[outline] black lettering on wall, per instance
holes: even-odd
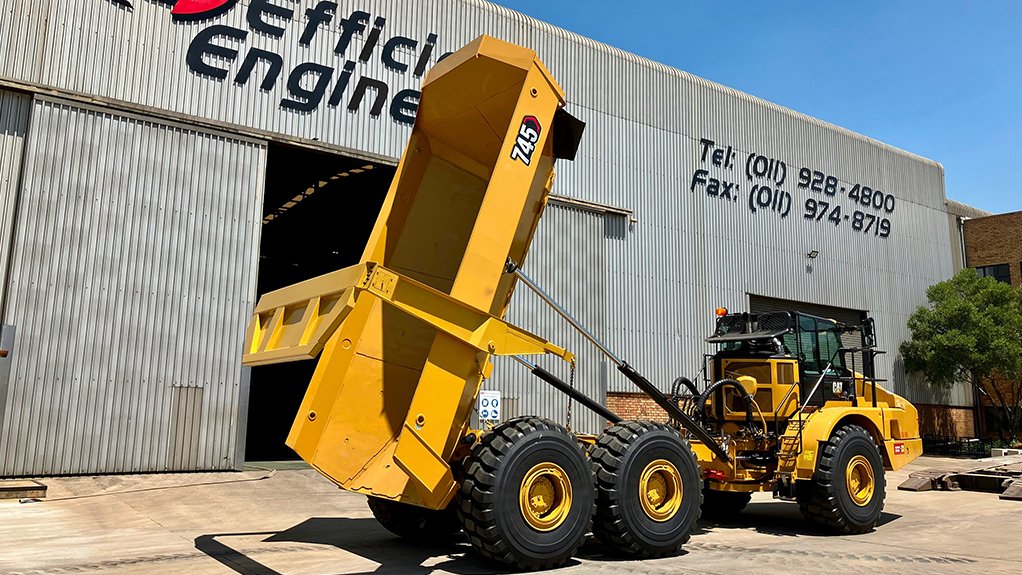
[[[292,19],[294,15],[294,10],[271,3],[270,0],[252,0],[247,13],[247,18],[249,25],[253,30],[278,38],[284,35],[284,28],[268,22],[263,18],[264,14],[288,21]],[[289,2],[293,4],[296,0],[277,0]]]
[[[398,61],[395,56],[395,52],[400,48],[406,48],[415,53],[419,42],[409,38],[400,36],[396,36],[390,40],[385,44],[381,59],[385,66],[401,73],[407,72],[409,65],[405,63]]]
[[[425,45],[417,63],[414,73],[414,77],[422,77],[428,64],[437,40],[437,34],[430,33],[427,37]]]
[[[386,22],[386,18],[381,17],[377,17],[374,22],[374,26],[370,33],[360,54],[359,59],[362,62],[368,62],[378,42],[384,26]]]
[[[714,141],[704,138],[700,138],[700,143],[702,151],[701,153],[700,160],[701,162],[705,162],[707,158],[707,155],[712,147],[716,144]]]
[[[277,54],[256,48],[252,48],[246,56],[234,81],[240,86],[247,84],[256,65],[261,60],[266,62],[269,66],[260,84],[260,89],[264,91],[269,91],[273,89],[282,71],[283,65],[283,58]]]
[[[356,33],[360,34],[364,32],[369,20],[370,16],[367,12],[361,11],[354,11],[348,18],[342,19],[340,25],[342,32],[340,39],[335,47],[334,52],[343,57],[349,45],[352,38]]]
[[[288,89],[293,98],[286,98],[281,101],[281,106],[286,109],[306,113],[315,110],[322,100],[333,73],[333,68],[309,62],[298,65],[291,74],[288,81]],[[315,76],[315,83],[311,89],[304,87],[303,82],[306,76]]]
[[[355,62],[348,60],[344,65],[338,81],[331,94],[328,104],[334,107],[340,105],[344,93],[347,88],[355,67]]]
[[[322,24],[329,24],[334,17],[337,6],[335,2],[324,0],[317,3],[315,7],[306,10],[307,23],[302,35],[299,40],[300,44],[308,46],[314,37],[318,28]]]
[[[204,59],[206,55],[219,57],[231,62],[237,58],[239,52],[235,49],[211,43],[215,39],[220,37],[227,38],[242,43],[247,37],[247,31],[223,25],[215,25],[201,31],[195,36],[189,46],[186,56],[186,63],[193,72],[221,80],[226,79],[228,75],[228,70],[207,63]]]
[[[414,123],[419,106],[421,94],[418,90],[410,89],[405,89],[396,94],[391,104],[390,111],[392,119],[400,123],[406,124],[410,125]]]
[[[370,111],[370,115],[375,117],[380,115],[386,102],[389,89],[387,85],[381,81],[366,77],[361,77],[356,87],[352,98],[347,107],[348,111],[355,112],[359,110],[365,94],[368,89],[373,89],[376,93],[376,98]]]
[[[220,80],[226,80],[236,68],[234,83],[239,87],[257,83],[262,92],[274,91],[286,75],[286,92],[280,99],[280,109],[305,113],[314,112],[326,99],[330,108],[345,105],[350,112],[358,112],[367,98],[366,111],[375,118],[388,111],[393,121],[408,125],[413,124],[420,106],[421,92],[365,76],[356,71],[360,64],[368,64],[376,57],[388,70],[421,78],[433,63],[441,61],[452,53],[446,52],[436,59],[438,36],[433,32],[424,38],[384,34],[388,18],[353,9],[347,17],[341,17],[339,0],[319,0],[300,3],[296,0],[248,0],[244,15],[249,28],[241,29],[225,25],[212,25],[196,33],[187,49],[186,64],[193,73]],[[278,39],[283,39],[290,25],[298,38],[290,37],[291,48],[308,47],[314,42],[321,28],[338,27],[340,34],[333,50],[345,64],[339,67],[311,62],[302,63],[288,72],[284,68],[288,52]],[[261,48],[245,47],[250,32],[269,37],[260,42]],[[174,0],[152,0],[172,5]],[[305,22],[296,21],[304,12]],[[236,4],[238,0],[229,0],[226,5]]]

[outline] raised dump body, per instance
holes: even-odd
[[[321,357],[286,443],[306,461],[345,489],[436,509],[445,508],[457,488],[449,464],[466,429],[483,376],[491,371],[490,354],[567,353],[556,346],[502,323],[516,279],[504,271],[507,260],[523,261],[552,186],[555,146],[573,156],[579,128],[562,110],[565,95],[532,50],[483,36],[436,65],[426,77],[416,124],[360,263],[262,296],[247,334],[244,364],[257,365]],[[567,137],[553,141],[555,118]]]

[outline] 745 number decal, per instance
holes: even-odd
[[[515,160],[521,160],[525,165],[530,166],[533,153],[542,131],[542,128],[537,118],[533,116],[525,116],[522,121],[517,139],[511,153],[511,158]]]

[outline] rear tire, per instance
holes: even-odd
[[[415,541],[433,543],[450,542],[454,534],[462,529],[453,506],[443,510],[433,510],[395,501],[369,496],[368,505],[377,521],[385,528],[396,535]]]
[[[483,556],[520,569],[534,570],[555,567],[567,561],[583,543],[592,521],[594,482],[591,468],[582,447],[566,429],[551,421],[534,417],[523,417],[508,421],[485,435],[475,446],[465,461],[464,476],[458,495],[458,514],[470,543]]]
[[[720,491],[706,488],[703,492],[702,517],[709,519],[725,520],[732,519],[742,511],[748,504],[751,500],[752,494],[750,493]]]
[[[882,456],[872,436],[859,425],[847,425],[836,429],[820,451],[815,472],[812,481],[798,481],[797,486],[797,498],[803,515],[811,522],[836,532],[846,534],[866,533],[876,526],[883,509],[886,485]]]
[[[675,429],[666,425],[649,421],[623,421],[607,429],[598,439],[592,453],[592,462],[597,478],[597,510],[593,530],[597,538],[615,551],[626,555],[644,558],[674,554],[688,541],[700,515],[702,494],[699,465],[691,448]]]

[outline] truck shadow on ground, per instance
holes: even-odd
[[[690,553],[684,548],[675,553],[652,559],[641,560],[634,557],[620,554],[608,550],[605,544],[604,544],[594,536],[590,534],[586,541],[576,554],[577,558],[590,561],[611,563],[618,562],[632,562],[641,561],[646,562],[662,560],[668,560],[673,558],[682,557]]]
[[[287,575],[264,563],[255,557],[274,557],[274,563],[286,562],[286,555],[314,550],[314,546],[331,546],[379,564],[374,569],[360,572],[365,574],[428,575],[438,570],[463,575],[496,575],[516,572],[477,556],[461,534],[446,543],[418,543],[397,537],[384,529],[372,518],[311,518],[283,531],[206,534],[195,538],[194,543],[196,549],[237,573],[244,575]],[[751,503],[743,512],[728,520],[702,519],[688,546],[698,546],[699,536],[716,530],[751,529],[764,534],[787,537],[828,537],[832,534],[805,521],[796,506],[771,503]],[[602,545],[592,538],[579,550],[578,558],[610,562],[635,559],[608,554]],[[878,528],[900,518],[898,514],[882,513]],[[578,565],[578,561],[572,558],[566,566]]]
[[[254,556],[275,556],[274,563],[286,562],[286,558],[281,560],[278,555],[308,552],[313,549],[311,545],[332,546],[379,564],[376,568],[362,573],[373,574],[429,575],[435,571],[444,571],[464,575],[502,574],[515,572],[476,555],[462,535],[458,535],[448,543],[416,543],[393,535],[384,529],[373,518],[311,518],[283,531],[207,534],[196,537],[194,541],[195,548],[225,566],[242,575],[287,575],[258,560]],[[252,538],[258,538],[259,544],[251,545]],[[570,560],[568,566],[578,564],[577,560]],[[422,565],[429,560],[430,565]]]
[[[828,537],[837,535],[805,520],[797,505],[771,502],[751,503],[740,513],[728,519],[706,518],[701,519],[695,535],[710,532],[717,529],[729,529],[740,528],[753,529],[760,533],[778,536]],[[883,512],[877,524],[877,528],[881,528],[885,525],[901,518],[901,515]]]

